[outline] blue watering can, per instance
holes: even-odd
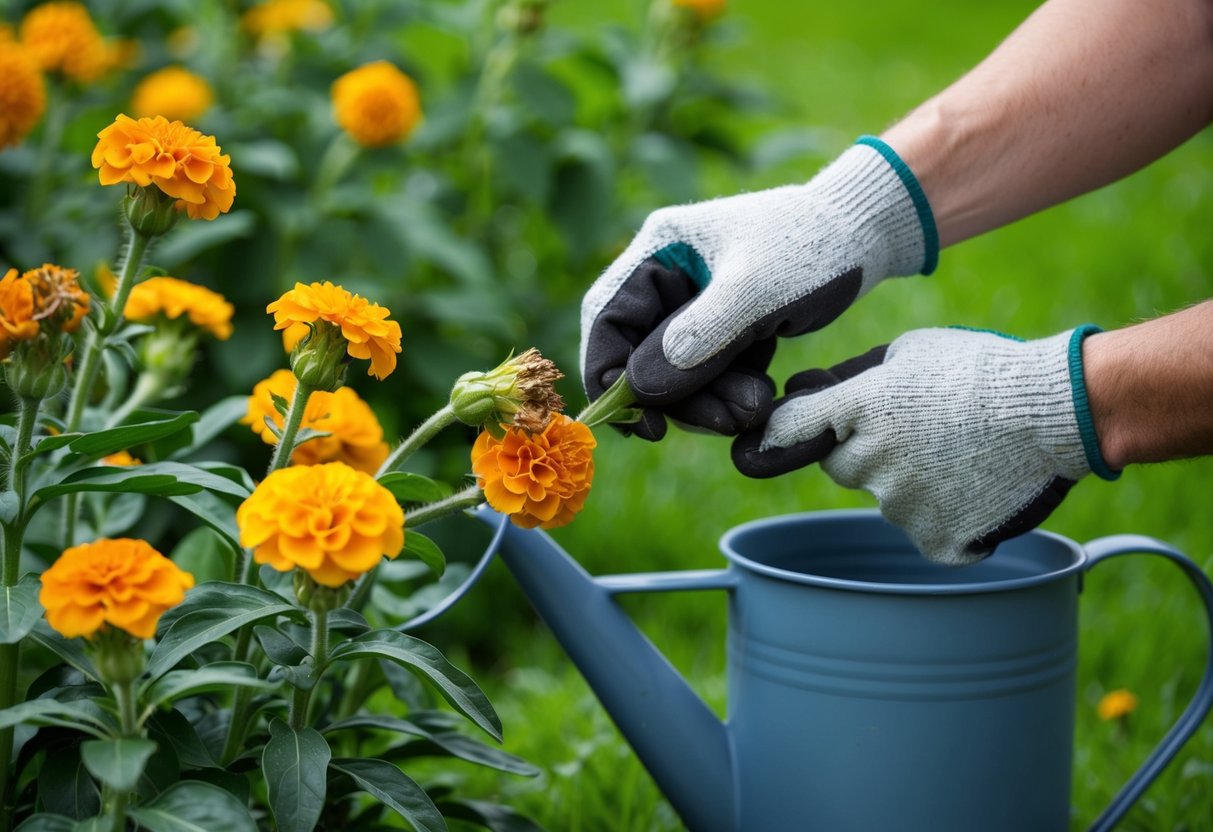
[[[1002,544],[991,558],[960,570],[922,559],[905,535],[874,511],[836,511],[790,515],[745,524],[725,533],[720,546],[730,564],[725,569],[591,577],[542,531],[518,529],[487,507],[476,514],[497,531],[468,585],[480,576],[498,543],[502,558],[689,829],[699,832],[928,830],[934,832],[1038,832],[1069,829],[1079,599],[1083,576],[1100,562],[1128,552],[1161,555],[1176,563],[1195,584],[1209,616],[1213,644],[1213,583],[1190,559],[1161,541],[1134,535],[1107,536],[1084,545],[1038,530]],[[728,599],[728,718],[722,723],[629,619],[614,598],[625,593],[676,591],[723,591]],[[1091,829],[1112,829],[1202,722],[1213,704],[1213,645],[1209,663],[1192,703]]]

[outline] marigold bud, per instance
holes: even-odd
[[[338,587],[325,586],[316,582],[307,571],[295,570],[293,581],[296,597],[300,605],[320,614],[330,612],[342,606],[350,594],[351,583],[345,583]]]
[[[311,334],[299,342],[291,354],[291,369],[297,379],[312,390],[334,392],[344,384],[347,363],[347,344],[342,335],[340,328],[330,323],[318,321],[312,325]]]
[[[129,684],[141,675],[146,665],[146,657],[142,641],[119,629],[112,628],[99,632],[90,644],[90,657],[102,681],[111,686]]]
[[[564,376],[552,361],[543,357],[537,349],[531,348],[518,356],[510,358],[491,371],[466,373],[458,378],[451,392],[450,404],[455,416],[465,424],[485,427],[499,437],[499,424],[510,424],[532,433],[543,431],[553,414],[563,410],[564,402],[552,385]]]
[[[169,196],[157,187],[148,187],[137,187],[123,199],[123,213],[133,229],[142,236],[151,237],[163,235],[173,228],[180,214],[176,208],[177,200]]]
[[[54,396],[64,389],[67,380],[66,359],[73,349],[73,343],[68,335],[50,332],[43,332],[33,339],[18,342],[10,356],[4,363],[5,378],[12,391],[24,399],[39,400]]]

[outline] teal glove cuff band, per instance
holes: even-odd
[[[928,276],[937,268],[940,249],[937,228],[931,207],[916,177],[907,165],[890,146],[875,136],[863,135],[857,139],[856,144],[869,146],[877,151],[891,166],[899,177],[909,193],[921,224],[924,238],[924,263],[920,273]]]
[[[1112,481],[1120,477],[1121,471],[1112,471],[1105,461],[1100,450],[1087,393],[1082,360],[1082,343],[1086,337],[1102,331],[1101,327],[1091,324],[1084,324],[1073,331],[1068,348],[1068,361],[1074,409],[1087,462],[1093,473],[1105,480]]]

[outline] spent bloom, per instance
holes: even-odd
[[[370,359],[368,374],[382,380],[394,371],[401,346],[401,329],[398,323],[389,319],[390,309],[377,305],[330,282],[306,284],[297,283],[277,300],[269,304],[266,311],[274,315],[276,331],[301,323],[311,325],[311,334],[295,347],[292,353],[292,371],[308,385],[317,389],[335,389],[339,382],[333,380],[337,370],[334,359],[340,360],[346,352],[351,358]]]
[[[20,44],[0,37],[0,150],[20,142],[40,120],[46,107],[46,96],[45,83],[38,65],[32,53]]]
[[[89,309],[90,297],[80,285],[78,271],[47,263],[38,268],[26,272],[21,276],[31,287],[35,310],[34,317],[40,322],[46,322],[64,333],[76,331]]]
[[[246,30],[254,36],[260,38],[283,35],[296,31],[319,31],[327,28],[333,23],[333,13],[331,7],[322,0],[269,0],[251,8],[244,13],[241,21]]]
[[[205,330],[221,340],[229,338],[232,332],[231,320],[234,313],[234,307],[224,296],[205,287],[175,277],[159,276],[150,278],[134,286],[128,298],[124,312],[126,318],[133,321],[150,322],[160,316],[173,321],[185,317],[197,328]]]
[[[92,164],[99,172],[101,185],[130,183],[146,189],[152,186],[175,201],[177,209],[186,211],[191,218],[212,220],[230,209],[236,192],[229,156],[223,155],[213,136],[207,136],[179,121],[169,121],[161,116],[135,120],[121,113],[115,121],[98,134],[99,141],[92,154]]]
[[[582,508],[591,486],[594,472],[593,455],[596,441],[588,426],[563,414],[555,414],[541,433],[532,434],[515,427],[508,428],[500,440],[487,431],[481,432],[473,446],[471,454],[473,470],[488,502],[495,510],[510,515],[514,524],[527,528],[554,528],[568,524]]]
[[[194,586],[194,578],[144,541],[136,539],[104,539],[68,549],[41,577],[42,587],[39,598],[51,627],[66,637],[92,637],[106,624],[141,639],[152,638],[162,612],[182,602],[186,590]]]
[[[334,392],[316,391],[309,396],[301,425],[302,429],[329,434],[305,440],[294,447],[291,460],[296,465],[311,465],[339,461],[367,474],[374,474],[386,459],[390,449],[383,438],[383,430],[370,406],[350,387],[342,387]],[[274,404],[274,396],[290,403],[295,395],[297,380],[291,371],[282,369],[256,384],[248,402],[248,412],[241,422],[248,425],[268,444],[276,444],[278,439],[266,423],[267,417],[280,432],[284,423],[283,417]]]
[[[459,377],[452,390],[450,402],[455,415],[466,424],[485,427],[496,432],[500,439],[500,424],[510,423],[531,433],[540,432],[547,426],[553,413],[563,410],[563,401],[552,385],[564,376],[552,361],[543,357],[537,349],[531,348],[518,356],[510,358],[489,372],[469,372]]]
[[[136,118],[161,116],[169,120],[191,121],[201,115],[212,106],[215,97],[210,84],[203,78],[180,66],[168,66],[149,74],[138,83],[132,95],[131,108]]]
[[[44,3],[33,8],[24,17],[20,26],[20,40],[33,54],[39,65],[45,71],[62,73],[65,77],[82,82],[93,82],[123,61],[123,46],[109,42],[103,38],[85,6],[81,3],[68,1]]]
[[[379,147],[396,143],[406,137],[417,125],[422,117],[417,87],[411,79],[388,61],[377,61],[357,68],[339,77],[332,86],[332,99],[336,121],[355,141],[364,146]]]
[[[242,546],[252,548],[254,561],[284,572],[297,568],[305,570],[318,585],[337,588],[374,568],[384,556],[395,558],[404,547],[404,512],[389,491],[370,476],[338,461],[321,465],[286,467],[270,473],[236,511]]]
[[[1097,713],[1100,719],[1107,721],[1124,718],[1138,707],[1138,697],[1126,689],[1116,689],[1103,696],[1097,706]]]

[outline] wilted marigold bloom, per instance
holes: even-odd
[[[329,27],[333,21],[332,8],[322,0],[268,0],[249,9],[242,17],[242,25],[253,35],[259,38],[274,35],[280,35],[295,31],[319,31]]]
[[[12,348],[13,342],[31,339],[39,333],[39,326],[34,316],[35,311],[33,292],[29,282],[19,277],[16,269],[10,269],[0,281],[0,358],[7,356]]]
[[[1097,713],[1100,719],[1108,721],[1125,717],[1136,709],[1138,705],[1138,698],[1130,691],[1126,689],[1118,689],[1110,692],[1102,697],[1097,706]]]
[[[242,546],[252,548],[254,561],[284,572],[297,568],[305,570],[317,584],[337,588],[374,568],[384,555],[394,559],[403,548],[405,515],[390,492],[370,476],[338,461],[321,465],[285,467],[269,474],[236,511]]]
[[[106,41],[97,29],[86,7],[79,2],[49,2],[36,6],[27,13],[20,25],[20,40],[33,54],[39,65],[48,72],[56,71],[77,81],[90,82],[98,79],[121,61],[120,49]]]
[[[123,315],[129,320],[147,322],[159,315],[175,321],[185,315],[192,324],[208,331],[220,340],[226,340],[232,333],[231,320],[235,309],[222,295],[207,288],[175,277],[161,276],[150,278],[132,287]]]
[[[115,121],[98,134],[99,141],[92,154],[92,165],[98,169],[101,185],[111,185],[126,182],[145,188],[154,185],[165,194],[177,200],[177,209],[186,211],[191,218],[212,220],[230,209],[236,192],[229,156],[223,155],[214,137],[204,135],[178,121],[169,121],[161,116],[133,119],[121,113]]]
[[[671,0],[673,6],[688,10],[701,22],[707,22],[716,18],[724,13],[728,0]]]
[[[421,119],[421,110],[417,88],[410,78],[389,62],[377,61],[355,69],[339,77],[332,86],[332,98],[336,122],[359,144],[370,147],[378,147],[392,144],[404,138],[414,129]]]
[[[132,94],[131,108],[136,118],[160,116],[170,120],[191,121],[213,106],[214,96],[210,84],[203,78],[180,66],[169,66],[153,72],[141,80]]]
[[[390,449],[383,439],[383,430],[370,406],[351,388],[343,387],[334,392],[314,391],[309,397],[300,428],[330,434],[306,440],[294,447],[291,459],[294,464],[309,465],[338,461],[369,474],[374,474],[386,459]],[[249,399],[247,415],[240,421],[248,425],[269,445],[277,444],[277,438],[265,422],[267,416],[281,432],[285,421],[274,405],[273,395],[289,402],[293,401],[298,382],[291,370],[276,370],[269,378],[257,383]]]
[[[401,350],[401,328],[397,322],[389,320],[390,310],[371,303],[366,299],[330,282],[306,284],[297,283],[277,300],[269,304],[266,311],[273,314],[275,321],[275,330],[282,330],[299,323],[316,325],[327,323],[339,329],[346,343],[349,357],[370,360],[371,364],[368,374],[381,380],[394,371],[397,361],[396,356]]]
[[[596,440],[587,426],[563,414],[554,414],[542,433],[532,434],[515,427],[508,428],[503,439],[498,440],[488,431],[481,432],[473,446],[471,455],[473,470],[489,504],[496,510],[509,515],[515,524],[527,528],[555,528],[569,523],[582,508],[591,486],[594,472],[593,456]]]
[[[67,549],[41,577],[42,587],[39,597],[51,627],[66,637],[93,637],[106,623],[142,640],[152,637],[162,613],[184,600],[185,591],[194,585],[193,576],[182,570],[145,541],[136,539],[105,539]]]
[[[142,465],[142,461],[131,455],[128,450],[122,450],[104,457],[100,461],[101,464],[115,467],[132,467]]]
[[[18,143],[29,133],[42,117],[46,104],[45,83],[38,65],[32,54],[20,44],[0,38],[0,150]]]
[[[457,379],[450,397],[450,404],[456,417],[466,424],[494,429],[499,425],[508,423],[532,433],[541,431],[549,424],[552,414],[563,410],[564,402],[552,385],[564,376],[552,361],[543,357],[539,350],[531,348],[517,356],[512,356],[491,371],[465,373]]]
[[[35,319],[39,321],[51,321],[57,323],[59,331],[72,332],[78,328],[89,309],[91,298],[78,283],[79,273],[74,270],[47,263],[36,269],[27,271],[21,277],[30,284],[35,304]]]

